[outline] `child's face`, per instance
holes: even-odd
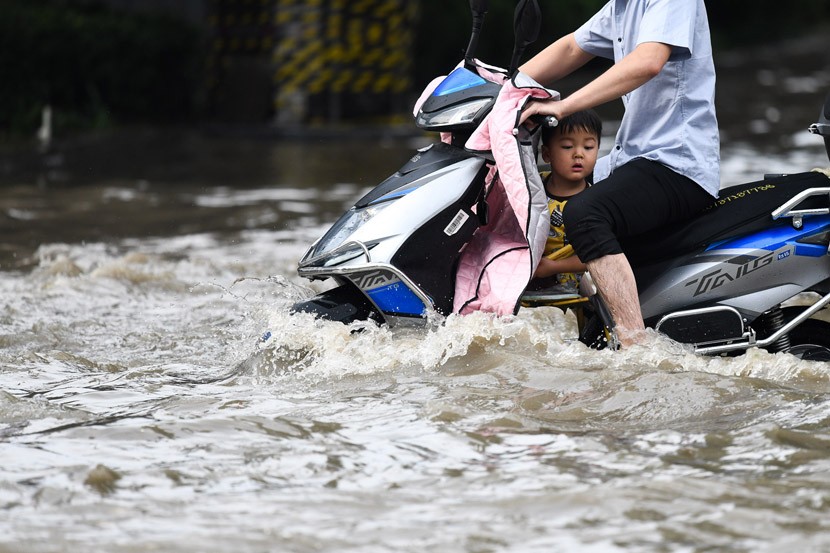
[[[581,181],[591,174],[596,163],[598,151],[598,140],[596,135],[580,128],[576,128],[568,132],[556,132],[547,145],[541,148],[543,160],[551,164],[551,168],[555,178],[559,180],[575,183]]]

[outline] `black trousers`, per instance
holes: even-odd
[[[563,211],[564,223],[568,239],[582,262],[588,262],[607,255],[623,253],[619,240],[637,235],[667,224],[690,218],[713,203],[713,197],[695,182],[657,162],[641,159],[635,159],[614,170],[612,175],[573,197],[567,203]]]

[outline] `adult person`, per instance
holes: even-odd
[[[522,115],[522,121],[535,114],[562,117],[621,97],[626,110],[610,153],[597,162],[594,185],[569,202],[564,212],[565,225],[576,254],[584,261],[616,323],[617,338],[624,348],[641,340],[644,328],[634,275],[618,239],[634,236],[668,223],[688,218],[711,203],[719,191],[719,134],[714,103],[715,75],[705,0],[610,0],[601,10],[573,33],[558,39],[519,69],[547,87],[597,56],[613,59],[614,64],[598,77],[560,101],[536,101],[529,103]]]

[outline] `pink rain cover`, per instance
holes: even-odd
[[[514,314],[518,311],[520,297],[531,278],[543,252],[549,228],[546,194],[537,167],[533,135],[524,126],[518,127],[519,116],[525,103],[533,98],[559,98],[559,94],[543,87],[520,72],[513,80],[506,80],[491,112],[466,143],[466,149],[474,151],[491,151],[496,163],[487,178],[489,223],[478,229],[462,253],[457,270],[453,312],[467,314],[477,310],[503,315]]]

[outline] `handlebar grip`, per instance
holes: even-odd
[[[558,126],[559,120],[555,116],[551,115],[544,116],[540,115],[534,115],[529,117],[529,120],[536,124],[537,126],[546,127],[552,128]],[[518,129],[513,129],[513,134],[516,135],[518,134]]]
[[[548,115],[543,118],[542,125],[546,127],[554,127],[558,126],[559,121],[556,117],[552,115]]]
[[[537,125],[544,127],[554,127],[558,126],[559,121],[556,116],[552,115],[546,115],[548,116],[540,115],[534,115],[529,118]]]

